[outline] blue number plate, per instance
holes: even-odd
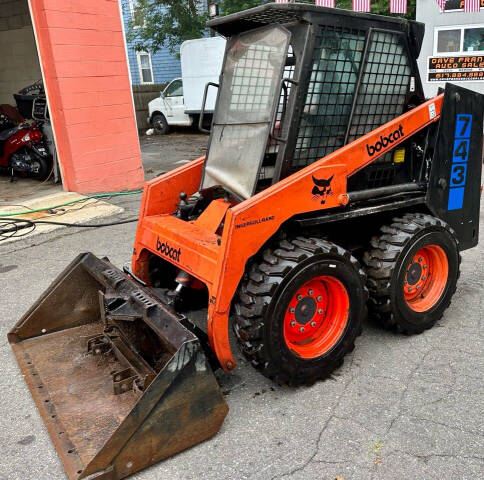
[[[456,121],[455,138],[453,152],[453,157],[450,177],[448,206],[448,210],[458,210],[463,207],[467,169],[467,163],[469,156],[470,143],[471,137],[472,115],[458,114]]]

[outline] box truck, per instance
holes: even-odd
[[[180,49],[182,77],[175,79],[167,85],[160,95],[149,103],[149,122],[158,134],[167,134],[171,126],[190,126],[199,122],[207,84],[218,84],[223,61],[226,41],[221,37],[213,37],[186,41],[182,44]],[[210,124],[216,101],[217,89],[208,87],[204,107],[204,125]]]

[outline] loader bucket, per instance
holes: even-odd
[[[88,253],[79,256],[56,280],[10,332],[8,338],[29,388],[70,479],[111,480],[120,479],[211,437],[219,430],[227,413],[228,408],[196,335],[179,322],[184,319],[157,298],[150,289],[142,287],[107,261]]]

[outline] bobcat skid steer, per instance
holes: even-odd
[[[212,370],[218,366],[230,373],[236,366],[229,341],[229,315],[232,311],[235,336],[245,357],[258,371],[277,382],[290,385],[307,385],[329,376],[353,348],[367,311],[384,326],[407,333],[419,333],[433,326],[450,304],[459,274],[460,251],[476,246],[478,240],[484,99],[480,94],[449,84],[437,97],[425,100],[416,63],[425,29],[422,23],[299,4],[270,4],[210,21],[209,26],[228,39],[219,86],[217,99],[207,156],[193,161],[145,184],[130,270],[122,271],[89,253],[81,254],[60,276],[8,334],[24,377],[71,479],[117,480],[213,436],[219,429],[228,411]],[[185,309],[198,300],[208,308],[206,330],[194,325]]]

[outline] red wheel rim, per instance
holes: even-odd
[[[287,347],[301,357],[308,359],[319,357],[332,349],[341,337],[348,322],[349,310],[349,296],[346,289],[340,280],[331,276],[318,276],[308,281],[297,290],[288,304],[284,320],[284,337]]]
[[[407,267],[403,286],[404,296],[408,306],[413,310],[417,312],[424,312],[430,309],[438,303],[444,291],[447,282],[449,271],[448,259],[444,250],[439,245],[429,245],[420,249],[414,256]]]

